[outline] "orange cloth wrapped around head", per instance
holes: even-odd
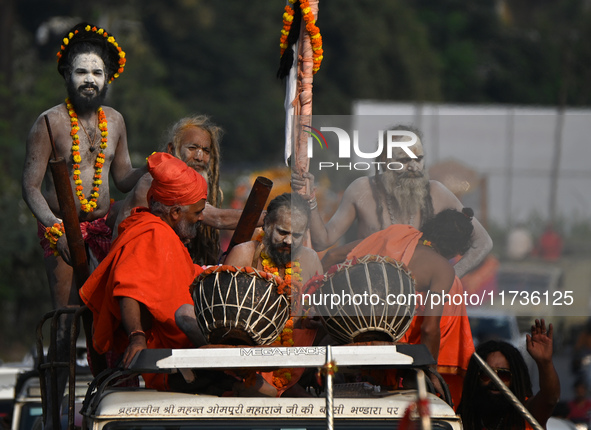
[[[207,197],[207,183],[201,175],[181,160],[167,153],[157,152],[148,157],[148,170],[153,178],[152,183],[147,195],[148,201],[152,198],[157,201],[168,206],[179,205],[184,206],[194,204]]]

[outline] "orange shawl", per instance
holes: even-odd
[[[147,341],[148,348],[182,348],[191,347],[191,343],[182,331],[175,324],[174,313],[181,305],[193,302],[189,291],[189,287],[200,270],[200,266],[194,265],[186,248],[172,228],[157,216],[153,215],[145,208],[136,208],[129,217],[120,224],[120,233],[107,256],[92,274],[80,290],[81,298],[93,313],[93,345],[100,354],[111,350],[121,354],[128,345],[127,336],[121,324],[119,297],[130,297],[145,305],[153,318]]]
[[[470,358],[474,350],[474,345],[464,303],[457,306],[446,302],[440,322],[441,339],[438,365],[447,369],[452,373],[456,373],[460,369],[466,370]],[[394,224],[379,232],[372,234],[355,247],[348,255],[348,259],[355,257],[359,258],[369,254],[387,256],[408,265],[413,255],[422,233],[415,228],[409,225]],[[408,330],[400,341],[405,343],[416,344],[420,343],[420,327],[423,317],[415,316]],[[463,294],[463,288],[460,280],[456,277],[449,294]]]

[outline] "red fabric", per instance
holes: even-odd
[[[591,399],[585,399],[581,402],[571,400],[568,404],[570,411],[568,418],[576,422],[583,422],[588,423],[591,418]]]
[[[446,301],[440,323],[441,340],[438,361],[438,369],[442,376],[450,375],[463,374],[474,351],[474,344],[464,303],[456,306]],[[394,224],[382,231],[372,234],[353,249],[348,255],[349,259],[355,257],[359,258],[369,254],[387,256],[409,265],[422,233],[413,227],[408,225]],[[421,343],[420,329],[423,318],[422,316],[415,316],[409,328],[400,341],[401,343],[417,344]],[[455,405],[459,404],[458,387],[461,395],[461,381],[454,381],[458,378],[449,378],[450,390],[456,393],[453,400]],[[460,280],[456,277],[448,295],[463,294],[463,288]]]
[[[561,256],[563,247],[563,239],[557,232],[550,228],[546,230],[540,238],[538,245],[535,251],[535,253],[545,260],[550,261],[554,261],[558,260]]]
[[[88,245],[99,262],[103,260],[109,251],[112,237],[112,230],[107,226],[106,221],[108,214],[103,217],[93,221],[85,221],[80,223],[80,227],[83,239]],[[53,251],[50,247],[49,241],[45,237],[45,227],[38,220],[38,236],[40,239],[40,244],[44,251],[44,257],[48,257],[53,255]]]
[[[83,300],[93,313],[93,345],[100,354],[111,350],[117,353],[122,353],[128,345],[128,340],[121,324],[119,298],[124,296],[132,298],[145,305],[153,318],[147,341],[148,348],[184,348],[193,346],[185,335],[176,325],[174,319],[174,313],[181,305],[192,302],[189,287],[198,273],[202,270],[200,266],[194,265],[186,248],[171,227],[158,217],[153,215],[145,208],[135,208],[129,217],[120,224],[120,233],[107,256],[92,274],[79,292]],[[165,386],[152,386],[147,377],[145,385],[164,390]]]
[[[207,197],[207,183],[201,175],[182,161],[175,157],[167,153],[154,153],[148,159],[148,169],[153,179],[152,183],[147,195],[148,201],[153,197],[157,201],[169,206],[176,205],[188,205],[193,204]]]

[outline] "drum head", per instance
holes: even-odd
[[[278,286],[281,280],[272,275],[249,268],[238,268],[231,266],[218,266],[207,270],[198,277],[192,287],[192,291],[197,321],[203,333],[211,344],[242,345],[268,345],[274,342],[281,333],[290,315],[290,302],[286,295],[278,293]]]
[[[396,341],[402,337],[411,323],[415,310],[415,304],[412,298],[415,293],[415,281],[403,263],[386,257],[369,255],[359,259],[349,260],[328,271],[319,290],[318,300],[312,302],[321,316],[328,332],[334,337],[344,343],[379,341]]]

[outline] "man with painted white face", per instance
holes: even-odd
[[[105,222],[110,208],[109,173],[117,188],[123,192],[129,192],[141,176],[146,172],[146,167],[133,169],[128,151],[125,123],[120,113],[110,107],[102,106],[111,82],[123,72],[126,60],[125,54],[112,35],[101,28],[85,23],[79,23],[65,35],[58,55],[58,70],[65,80],[68,97],[66,101],[45,111],[38,117],[30,131],[26,145],[26,155],[22,179],[22,190],[23,198],[38,221],[38,232],[44,252],[46,272],[48,277],[53,307],[61,308],[80,304],[62,220],[63,216],[58,201],[53,178],[48,165],[50,159],[65,158],[67,165],[82,234],[88,247],[88,262],[100,260],[106,255],[110,246],[110,230]],[[62,320],[58,334],[58,353],[68,354],[69,323]],[[48,117],[57,153],[53,153],[44,117]],[[59,384],[65,384],[65,378]]]
[[[325,224],[317,208],[317,204],[314,194],[303,196],[308,199],[311,210],[310,227],[312,246],[317,251],[322,251],[335,244],[357,220],[357,239],[363,239],[394,224],[407,224],[419,229],[425,221],[445,209],[454,209],[461,211],[463,206],[453,193],[438,181],[430,180],[425,169],[424,151],[419,131],[409,126],[396,126],[390,130],[409,131],[417,136],[417,142],[408,148],[417,158],[412,158],[408,152],[399,147],[393,149],[392,158],[388,159],[386,150],[375,160],[383,166],[390,164],[394,170],[382,167],[377,175],[360,177],[350,184],[345,191],[340,205],[330,220]],[[480,264],[492,248],[492,240],[478,220],[473,217],[474,234],[472,246],[454,267],[457,276],[461,277]],[[343,260],[356,243],[329,251],[323,262],[324,268]],[[314,176],[308,172],[301,175],[294,173],[292,177],[292,187],[296,190],[301,190],[308,185],[310,190],[314,190]],[[409,141],[408,137],[400,136],[401,142]]]
[[[90,254],[100,260],[107,254],[110,244],[110,235],[105,223],[110,208],[109,173],[117,188],[124,192],[130,191],[142,175],[147,172],[146,167],[133,168],[129,157],[125,124],[122,115],[112,108],[102,105],[111,81],[124,71],[125,55],[112,35],[106,34],[105,30],[85,23],[77,24],[65,37],[62,48],[58,54],[58,70],[65,80],[68,96],[66,102],[53,107],[41,114],[34,124],[27,139],[25,164],[22,177],[23,197],[39,223],[39,234],[45,253],[45,263],[55,308],[79,304],[74,284],[69,252],[62,223],[62,217],[54,184],[48,165],[49,159],[63,157],[67,163],[72,188],[83,235],[87,241]],[[57,153],[53,155],[44,115],[49,119]],[[93,240],[91,231],[103,232],[103,237]]]

